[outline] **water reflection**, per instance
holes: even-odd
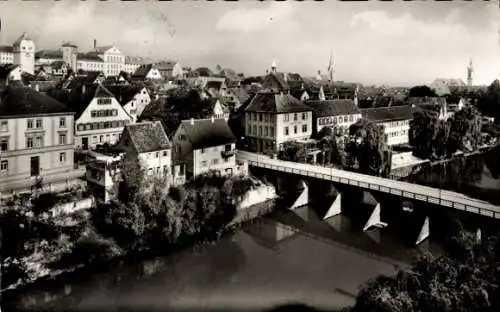
[[[472,197],[488,201],[494,204],[500,205],[500,198],[499,194],[500,186],[500,148],[498,148],[479,154],[463,158],[458,158],[445,164],[438,164],[431,167],[425,167],[422,171],[407,178],[409,182],[417,183],[444,189],[460,192]]]
[[[130,265],[121,265],[106,273],[98,276],[90,276],[84,281],[72,286],[72,293],[64,299],[53,303],[51,308],[58,310],[116,309],[127,306],[139,309],[198,310],[259,311],[291,302],[300,302],[320,309],[335,310],[353,304],[359,286],[369,279],[381,274],[391,274],[396,266],[405,266],[420,251],[416,248],[408,249],[386,229],[378,229],[365,233],[355,225],[349,217],[340,215],[323,221],[314,207],[304,207],[293,211],[280,210],[273,214],[246,225],[233,235],[226,236],[216,244],[183,251],[168,257],[163,257]]]

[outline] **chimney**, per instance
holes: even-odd
[[[98,40],[94,39],[94,51],[97,47],[97,41]]]
[[[211,120],[213,124],[215,122],[215,118],[212,114]]]
[[[195,119],[191,118],[190,123],[192,125],[194,125],[194,120]]]

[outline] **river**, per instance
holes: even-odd
[[[318,203],[291,211],[281,209],[267,216],[256,219],[232,233],[225,236],[216,244],[187,249],[169,256],[148,261],[119,265],[105,273],[89,276],[72,284],[63,298],[39,306],[48,306],[55,310],[88,310],[159,309],[171,311],[197,310],[238,311],[259,311],[290,302],[299,302],[323,309],[334,310],[352,305],[360,286],[370,279],[382,274],[392,274],[396,266],[404,267],[409,265],[419,253],[429,251],[436,256],[441,254],[440,242],[443,236],[432,232],[430,238],[417,247],[409,246],[403,234],[392,226],[382,229],[375,229],[365,233],[358,224],[345,215],[337,216],[324,221],[318,218]],[[492,151],[484,154],[456,160],[444,165],[434,166],[408,178],[412,182],[425,184],[465,193],[471,196],[500,204],[498,193],[500,188],[498,151]],[[322,206],[332,202],[323,201]]]
[[[425,242],[417,248],[408,248],[399,235],[395,235],[389,229],[375,230],[365,233],[359,228],[352,226],[348,216],[337,216],[325,221],[319,220],[316,207],[308,206],[292,211],[280,210],[267,216],[255,220],[223,238],[217,244],[187,249],[170,256],[159,258],[154,261],[144,261],[131,265],[120,265],[105,273],[87,277],[73,284],[65,297],[47,304],[53,310],[120,310],[124,308],[141,309],[159,309],[171,311],[198,310],[237,311],[259,311],[290,302],[299,302],[323,309],[336,310],[353,304],[359,288],[364,282],[381,274],[393,274],[395,266],[406,267],[421,251],[430,251],[434,254],[440,254],[439,245],[431,240]],[[156,262],[154,270],[146,269]]]

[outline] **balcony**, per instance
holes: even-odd
[[[231,150],[229,150],[221,151],[221,156],[224,158],[228,158],[235,155],[235,150],[233,149]]]

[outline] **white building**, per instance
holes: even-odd
[[[396,145],[409,144],[409,136],[410,122],[413,118],[413,114],[419,107],[405,106],[395,106],[393,107],[385,107],[361,109],[362,116],[367,119],[383,127],[387,140],[387,144],[391,146]]]
[[[0,67],[0,87],[10,85],[8,84],[14,81],[21,81],[21,73],[22,75],[21,67],[18,65],[6,64],[1,64]]]
[[[172,158],[171,145],[162,125],[160,122],[144,122],[131,125],[127,125],[124,130],[120,140],[115,147],[124,151],[127,158],[139,160],[141,167],[145,170],[148,177],[156,177],[163,178],[167,185],[167,187],[171,185],[177,185],[179,176],[173,176],[180,171],[172,166]]]
[[[159,70],[152,64],[145,64],[147,65],[142,65],[139,67],[137,69],[132,75],[132,79],[144,81],[145,80],[162,80],[164,79]]]
[[[127,112],[110,91],[100,84],[93,86],[82,85],[80,88],[74,88],[67,102],[76,111],[75,122],[75,147],[83,149],[94,149],[96,145],[106,143],[113,144],[118,141],[125,125],[129,124],[134,122],[134,118],[127,113]]]
[[[352,99],[341,99],[339,100],[313,101],[306,101],[305,104],[313,109],[313,133],[318,133],[325,127],[330,127],[338,129],[343,134],[348,134],[349,128],[352,124],[356,123],[362,117],[361,112]]]
[[[14,62],[14,50],[12,46],[0,46],[0,64],[13,64]]]
[[[34,41],[29,38],[26,33],[23,33],[13,44],[12,46],[0,46],[0,64],[9,64],[20,65],[22,72],[26,72],[30,74],[34,74],[35,70],[35,45]]]
[[[97,200],[101,200],[107,202],[115,196],[115,188],[117,177],[120,171],[120,164],[123,158],[123,153],[116,151],[98,151],[100,152],[89,151],[86,166],[86,177],[87,185],[90,191],[95,197]]]
[[[118,101],[124,108],[129,115],[133,118],[133,124],[137,121],[138,117],[140,117],[145,108],[151,103],[151,98],[148,91],[145,87],[136,85],[126,86],[117,85],[115,86],[108,86],[106,87],[109,91],[113,93],[115,97]]]
[[[235,156],[235,146],[236,140],[225,119],[212,119],[185,120],[181,122],[172,139],[173,146],[173,158],[174,164],[179,165],[185,164],[187,178],[191,178],[210,171],[217,171],[223,174],[231,175],[239,173],[238,167]]]
[[[73,165],[74,149],[73,145],[74,121],[74,114],[68,107],[45,95],[28,88],[14,88],[8,87],[0,96],[0,191],[7,194],[13,191],[30,190],[38,178],[43,178],[45,184],[54,184],[67,182],[75,172]]]

